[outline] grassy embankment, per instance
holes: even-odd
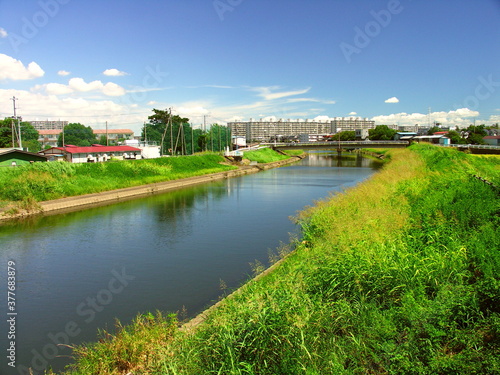
[[[237,167],[219,164],[224,160],[222,156],[215,154],[201,154],[192,156],[127,161],[113,161],[102,163],[73,164],[65,162],[38,163],[12,168],[0,168],[0,206],[14,205],[21,208],[37,202],[78,195],[101,192],[116,189],[178,179],[230,170]]]
[[[298,150],[290,150],[288,154],[289,156],[283,155],[275,151],[270,148],[264,148],[254,151],[248,151],[244,152],[244,158],[258,163],[267,163],[279,161],[287,159],[291,156],[298,155],[302,154],[302,151]]]
[[[193,331],[178,330],[175,315],[164,317],[159,313],[139,316],[131,326],[119,327],[116,334],[103,334],[102,343],[76,348],[78,361],[71,374],[293,374],[500,374],[500,364],[500,199],[498,191],[470,175],[477,174],[500,186],[500,159],[472,156],[447,149],[420,145],[390,152],[390,161],[381,172],[346,193],[339,194],[303,212],[297,219],[304,229],[303,241],[274,271],[257,281],[248,283],[242,290],[227,300]]]

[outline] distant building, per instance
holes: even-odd
[[[495,146],[500,146],[500,136],[485,136],[483,139],[487,144]]]
[[[409,140],[418,135],[416,132],[397,132],[394,137],[394,140],[398,141],[401,140]]]
[[[449,145],[450,145],[450,138],[449,138],[444,135],[425,135],[423,136],[415,136],[410,140],[417,142],[426,142],[434,144]]]
[[[142,158],[147,159],[159,158],[161,156],[160,151],[160,146],[156,145],[155,141],[152,143],[148,143],[142,142],[136,139],[132,139],[134,140],[125,140],[124,142],[126,146],[129,146],[139,148],[141,151]]]
[[[57,129],[62,130],[64,126],[68,126],[68,121],[52,121],[46,120],[44,121],[29,121],[30,124],[37,130],[55,130]]]
[[[53,147],[49,149],[41,151],[40,154],[48,157],[52,160],[63,160],[74,163],[101,162],[107,161],[111,159],[125,160],[130,159],[142,159],[141,149],[129,146],[109,146],[95,145],[88,147],[79,147],[71,145],[67,145],[64,147]]]
[[[355,136],[357,140],[366,140],[369,136],[369,129],[356,129],[355,132]]]
[[[331,135],[341,131],[354,131],[357,129],[370,129],[375,127],[375,122],[367,119],[353,118],[340,118],[333,120],[318,121],[308,120],[292,120],[266,121],[262,120],[254,121],[253,120],[247,121],[229,122],[228,126],[233,137],[241,138],[245,138],[247,143],[256,142],[269,142],[287,139],[289,140],[293,138],[298,139],[301,134],[306,134],[311,137],[315,135]]]
[[[59,135],[62,131],[61,129],[57,130],[53,129],[54,130],[38,130],[39,135],[38,142],[42,143],[42,148],[46,147],[47,146],[53,147],[57,146],[57,142]]]
[[[98,140],[100,136],[106,136],[107,131],[108,139],[111,142],[117,143],[120,140],[130,140],[134,138],[134,133],[132,130],[128,129],[93,129],[93,133],[97,136]]]
[[[332,121],[332,132],[336,133],[342,131],[353,131],[366,129],[366,130],[375,128],[375,121],[372,121],[367,118],[364,119],[351,117],[352,118],[342,118],[336,119]]]
[[[58,138],[62,131],[62,129],[45,129],[41,130],[38,130],[39,136],[38,141],[42,144],[42,148],[48,146],[54,147],[58,145],[57,144]],[[126,140],[133,139],[134,133],[131,129],[108,129],[108,142],[117,144],[119,140]],[[93,132],[98,140],[102,135],[106,136],[106,129],[93,129]]]

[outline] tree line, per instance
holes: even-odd
[[[204,151],[211,151],[218,152],[222,151],[227,147],[231,147],[231,136],[229,127],[211,123],[208,130],[197,128],[189,122],[188,118],[173,115],[167,110],[153,109],[153,114],[149,116],[141,131],[141,141],[161,146],[161,155],[187,155]],[[13,133],[12,118],[6,118],[0,121],[0,148],[19,147],[17,129],[20,125],[21,132],[22,146],[30,152],[37,152],[42,149],[42,145],[39,141],[39,132],[28,122],[20,122],[19,126],[15,120]],[[70,145],[85,147],[95,144],[108,145],[115,145],[115,141],[108,141],[105,135],[97,137],[92,128],[79,123],[68,123],[58,137],[57,146]],[[118,139],[117,143],[125,140]]]

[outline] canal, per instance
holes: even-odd
[[[196,315],[222,294],[221,283],[231,289],[239,286],[252,275],[251,263],[257,261],[267,264],[270,252],[289,240],[291,234],[298,230],[289,218],[304,207],[334,192],[354,185],[370,176],[381,164],[354,154],[340,159],[334,154],[311,152],[307,158],[295,164],[250,175],[211,183],[112,205],[75,212],[32,219],[0,226],[0,277],[3,317],[0,324],[0,343],[3,351],[0,374],[27,374],[27,367],[33,367],[35,374],[43,373],[42,368],[49,366],[58,371],[71,362],[71,350],[64,346],[97,340],[97,329],[113,329],[115,318],[126,324],[139,313],[159,311],[182,312],[188,317]],[[7,278],[9,261],[15,270],[15,315],[7,315]],[[11,341],[15,341],[16,368],[9,367],[5,358]],[[16,337],[12,340],[8,337],[13,328]]]

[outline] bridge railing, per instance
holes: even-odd
[[[266,145],[274,147],[301,146],[347,146],[351,145],[353,146],[360,145],[367,146],[371,145],[375,146],[384,145],[408,145],[408,141],[343,141],[331,140],[333,141],[321,142],[287,142],[265,143],[261,145]]]
[[[464,148],[484,149],[491,149],[500,150],[500,146],[488,145],[482,145],[462,144],[451,144],[449,145],[440,145],[443,146],[449,147]]]

